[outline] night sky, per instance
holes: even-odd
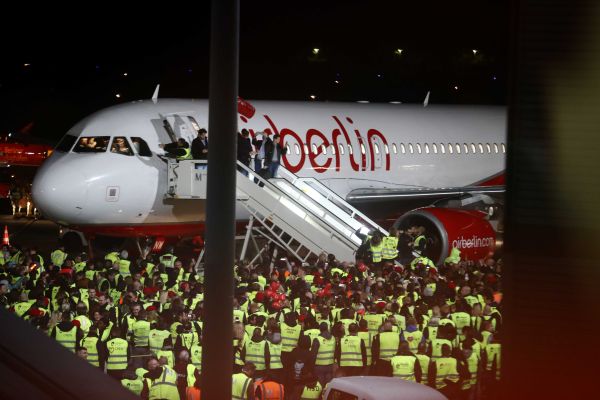
[[[312,94],[320,101],[422,102],[429,89],[431,103],[505,104],[509,31],[508,6],[505,1],[422,1],[416,4],[405,1],[283,2],[241,0],[240,67],[240,96],[249,99],[309,100]],[[30,4],[5,14],[0,29],[2,44],[0,62],[0,133],[14,132],[33,121],[32,135],[54,142],[80,119],[97,109],[123,102],[151,97],[156,84],[161,83],[160,97],[204,98],[208,95],[209,19],[209,2],[199,2],[193,9],[184,3],[172,1],[157,4],[147,2],[132,6],[102,2],[97,7],[40,9]]]

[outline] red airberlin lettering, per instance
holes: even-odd
[[[367,165],[367,150],[370,154],[371,171],[375,169],[376,163],[376,154],[385,154],[385,170],[389,171],[391,167],[390,153],[384,150],[388,145],[384,134],[375,129],[368,129],[366,139],[361,135],[358,129],[353,129],[358,146],[353,146],[352,138],[338,116],[331,116],[339,128],[331,130],[331,140],[320,130],[313,128],[308,129],[305,135],[305,142],[298,133],[288,128],[278,129],[276,125],[268,115],[262,114],[270,127],[263,130],[269,133],[281,134],[281,143],[297,149],[299,158],[296,163],[292,163],[288,154],[281,157],[284,167],[295,174],[304,168],[304,164],[308,160],[311,166],[316,172],[323,173],[330,169],[331,165],[335,161],[335,170],[340,172],[341,158],[347,155],[351,168],[355,171],[366,171]],[[328,148],[335,147],[335,154],[323,152],[323,147]],[[378,140],[383,148],[374,149],[374,140]],[[360,164],[355,158],[355,153],[360,153]],[[353,119],[346,117],[348,123],[353,125]],[[308,157],[306,157],[305,147],[308,148]],[[340,152],[340,146],[344,149],[344,153]],[[250,134],[254,136],[254,129]],[[316,147],[316,151],[312,150]]]

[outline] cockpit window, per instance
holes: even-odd
[[[152,156],[152,153],[146,141],[139,137],[131,137],[132,143],[133,146],[139,156],[148,157]]]
[[[126,138],[124,137],[115,137],[113,140],[111,147],[111,152],[124,155],[131,156],[133,155],[133,152]]]
[[[74,152],[81,153],[96,153],[105,152],[107,148],[110,137],[109,136],[91,137],[80,137],[76,145],[73,149]]]
[[[70,135],[65,135],[57,145],[55,150],[62,152],[66,152],[70,151],[73,146],[76,142],[78,137]]]

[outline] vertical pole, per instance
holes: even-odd
[[[246,229],[247,229],[242,249],[240,255],[240,260],[242,260],[245,258],[248,244],[250,239],[252,235],[254,216],[251,215]]]
[[[233,272],[235,241],[236,163],[237,128],[238,62],[239,19],[239,0],[213,0],[211,8],[211,33],[209,99],[209,128],[211,147],[208,157],[206,224],[205,293],[202,371],[202,397],[213,400],[231,399],[232,369],[233,360],[232,345]]]

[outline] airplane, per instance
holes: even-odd
[[[496,249],[499,235],[485,208],[473,209],[473,204],[489,204],[489,197],[504,193],[506,108],[498,106],[470,106],[334,103],[279,101],[249,101],[238,99],[238,129],[247,128],[253,136],[261,132],[280,135],[287,152],[282,159],[282,167],[302,177],[314,177],[350,203],[389,204],[401,211],[403,202],[420,201],[423,206],[440,199],[448,203],[443,207],[426,207],[404,214],[393,220],[394,226],[423,225],[437,237],[439,257],[451,247],[459,247],[466,257],[480,257]],[[99,111],[81,120],[68,131],[36,174],[32,189],[34,200],[45,216],[61,225],[89,237],[100,235],[121,237],[197,236],[204,229],[205,211],[203,200],[180,200],[165,198],[167,183],[167,165],[161,145],[183,137],[190,143],[200,128],[208,126],[208,101],[192,99],[157,99],[158,87],[153,98],[116,105]],[[235,216],[238,221],[248,220],[248,214],[238,205]]]

